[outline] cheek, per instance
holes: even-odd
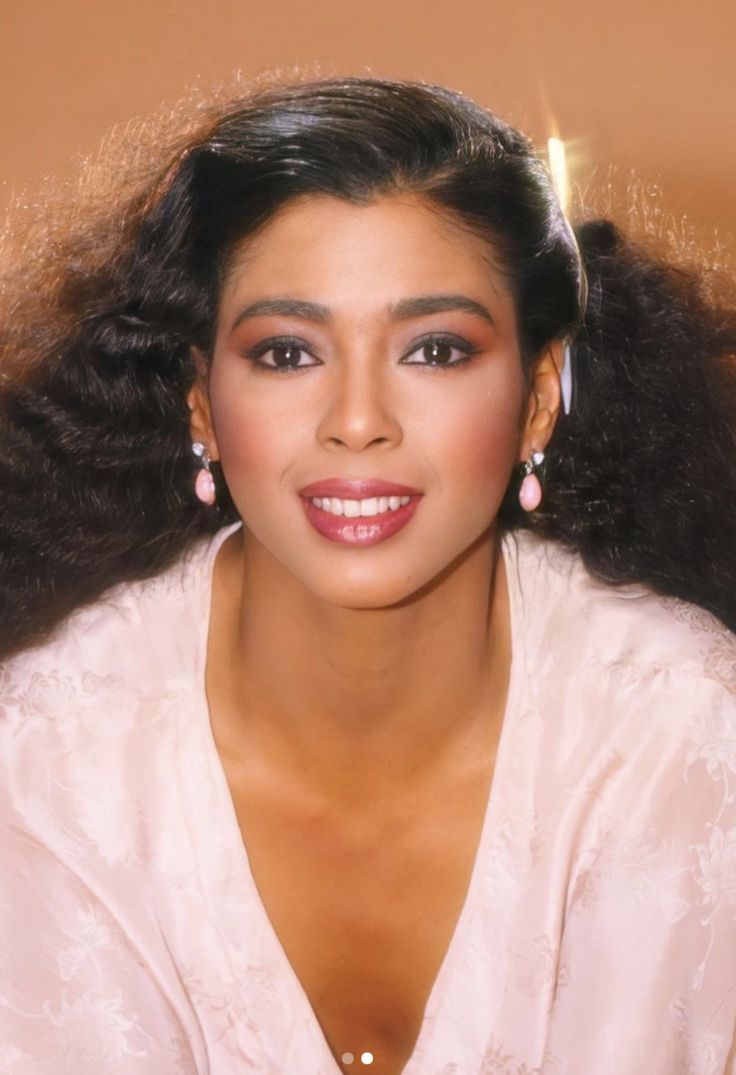
[[[248,490],[257,486],[259,480],[273,487],[274,477],[287,465],[289,458],[289,426],[277,420],[272,412],[252,405],[248,406],[243,400],[226,393],[213,393],[211,400],[212,418],[224,476],[237,501],[239,491],[247,497]]]
[[[497,495],[505,489],[517,457],[520,434],[520,407],[519,396],[514,390],[501,393],[475,393],[443,420],[441,429],[436,430],[443,468],[452,474],[452,479],[457,488],[463,492],[484,490],[488,493]]]
[[[463,435],[459,438],[456,453],[459,457],[459,461],[469,474],[479,477],[483,475],[488,479],[498,474],[506,480],[505,471],[515,455],[517,439],[516,421],[499,421],[485,411],[474,420],[467,421]]]

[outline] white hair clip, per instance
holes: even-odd
[[[564,414],[569,415],[571,409],[573,381],[571,346],[569,340],[566,340],[564,346],[564,361],[560,380]]]

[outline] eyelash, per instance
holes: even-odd
[[[413,354],[424,347],[433,344],[446,344],[461,352],[463,357],[450,363],[408,362],[403,364],[419,366],[432,371],[451,369],[467,365],[478,352],[466,341],[461,338],[446,334],[430,334],[415,345],[403,358]],[[289,337],[273,337],[265,340],[243,353],[258,368],[268,372],[280,374],[296,372],[309,368],[309,366],[297,366],[293,365],[277,366],[260,361],[262,355],[277,347],[284,349],[292,349],[312,354],[300,339]]]

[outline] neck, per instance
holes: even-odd
[[[510,629],[505,574],[494,531],[489,531],[441,579],[407,603],[384,609],[344,609],[322,601],[306,590],[241,529],[224,542],[215,564],[207,664],[207,690],[217,746],[232,759],[265,758],[292,778],[333,795],[376,794],[377,787],[389,788],[425,780],[451,757],[466,756],[468,764],[503,716],[510,663]]]

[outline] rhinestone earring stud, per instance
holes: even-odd
[[[545,457],[544,452],[533,450],[529,458],[522,465],[524,475],[519,492],[519,501],[523,509],[527,511],[534,511],[539,505],[542,498],[542,487],[536,472],[543,462]]]
[[[210,466],[211,461],[206,446],[201,442],[192,442],[192,452],[200,461],[201,465],[195,481],[195,495],[204,503],[210,505],[214,504],[216,496],[215,485]]]

